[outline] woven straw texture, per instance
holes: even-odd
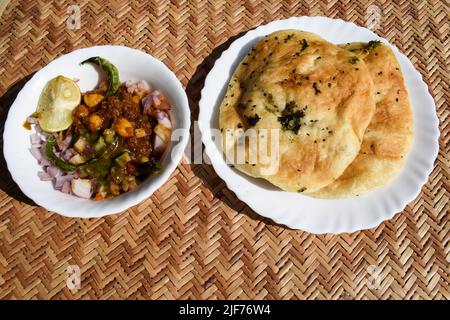
[[[192,111],[192,121],[197,118],[200,93],[206,75],[219,55],[240,33],[275,19],[306,15],[320,15],[347,20],[365,27],[370,12],[380,11],[380,24],[372,30],[393,43],[408,56],[423,76],[435,100],[441,129],[440,150],[434,169],[420,196],[392,219],[371,230],[350,234],[318,236],[285,228],[260,217],[235,197],[209,165],[180,164],[167,183],[147,200],[125,212],[111,217],[85,220],[64,218],[36,206],[21,193],[8,174],[2,153],[0,160],[0,298],[43,298],[62,299],[129,298],[164,299],[168,298],[215,299],[257,298],[270,299],[449,299],[450,224],[449,219],[449,77],[448,7],[445,1],[385,1],[373,2],[346,0],[342,1],[233,1],[197,0],[128,2],[124,0],[108,1],[10,1],[0,19],[0,130],[2,134],[6,114],[13,100],[30,75],[58,56],[78,48],[100,44],[119,44],[141,49],[160,59],[173,70],[186,88]],[[68,5],[79,4],[82,27],[76,31],[66,26]],[[81,288],[71,290],[66,285],[68,265],[78,265],[81,270]]]

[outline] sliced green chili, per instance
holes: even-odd
[[[68,172],[76,170],[76,166],[62,160],[55,155],[53,149],[56,143],[56,140],[54,136],[50,136],[47,141],[46,145],[45,146],[45,151],[48,158],[54,165],[62,170]]]
[[[115,94],[118,89],[120,84],[119,77],[119,73],[117,69],[112,63],[105,59],[100,57],[92,57],[84,61],[80,64],[91,63],[95,64],[102,68],[103,71],[105,71],[108,77],[109,84],[108,89],[106,93],[106,96],[110,96],[114,94]]]

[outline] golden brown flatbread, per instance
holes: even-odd
[[[413,119],[407,91],[399,65],[392,50],[387,46],[378,42],[354,43],[342,47],[355,54],[367,64],[375,86],[376,111],[365,133],[361,149],[357,157],[338,179],[329,185],[311,194],[312,196],[324,198],[338,198],[358,195],[386,183],[396,176],[402,168],[413,136],[412,123]]]
[[[272,34],[260,40],[239,65],[231,78],[228,89],[220,107],[219,125],[222,131],[223,147],[227,160],[233,163],[237,169],[251,176],[264,178],[284,190],[298,192],[313,192],[329,184],[339,177],[358,154],[364,133],[374,113],[375,106],[373,81],[364,62],[357,58],[355,54],[330,43],[315,34],[294,30],[284,30]],[[265,143],[248,143],[253,137],[253,133],[266,140],[269,146],[274,142],[279,142],[278,152],[268,152],[269,162],[265,161],[260,155],[265,148]],[[236,155],[239,148],[244,151],[244,158],[238,159]],[[272,129],[276,131],[264,131]]]

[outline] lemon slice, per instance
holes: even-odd
[[[57,132],[67,129],[72,123],[72,111],[80,104],[81,98],[80,90],[77,84],[72,80],[63,76],[57,76],[48,82],[41,93],[36,111],[40,126],[45,132]]]

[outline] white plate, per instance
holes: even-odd
[[[350,232],[375,227],[383,221],[392,218],[395,213],[403,210],[406,205],[416,197],[427,180],[438,152],[438,121],[435,111],[435,105],[426,85],[407,57],[398,51],[398,49],[369,30],[348,22],[322,17],[295,17],[285,20],[275,21],[252,30],[233,42],[228,50],[224,51],[206,78],[200,102],[199,126],[206,152],[209,157],[215,170],[237,197],[249,205],[254,211],[279,223],[295,229],[300,229],[314,233],[333,233]],[[414,117],[414,137],[411,149],[407,157],[404,168],[398,177],[384,186],[357,197],[335,200],[314,199],[297,193],[284,192],[261,179],[255,179],[240,173],[226,164],[222,155],[220,143],[214,143],[210,128],[218,128],[218,110],[229,80],[237,65],[253,45],[264,36],[281,29],[295,29],[313,32],[333,43],[338,44],[361,41],[379,40],[391,46],[400,64],[409,93]]]
[[[147,198],[167,180],[180,161],[189,138],[190,112],[186,93],[175,75],[160,61],[141,51],[121,46],[97,46],[77,50],[56,59],[39,71],[30,79],[19,93],[8,114],[4,132],[4,154],[8,168],[14,180],[25,194],[40,206],[65,216],[74,217],[99,217],[123,211]],[[162,160],[162,171],[157,175],[150,176],[135,190],[109,200],[101,201],[95,201],[78,198],[55,190],[50,182],[44,182],[39,180],[37,173],[41,168],[30,152],[30,131],[24,129],[22,125],[27,116],[34,112],[41,92],[47,81],[60,74],[70,78],[78,78],[81,91],[91,90],[98,84],[99,74],[92,65],[86,65],[80,66],[80,62],[92,56],[101,56],[111,61],[118,68],[121,81],[142,79],[148,81],[153,87],[158,89],[167,96],[172,105],[171,113],[174,129],[178,129],[178,140],[171,143],[165,153]]]

